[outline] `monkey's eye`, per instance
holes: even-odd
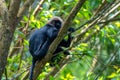
[[[56,23],[56,26],[60,26],[61,24],[60,23]]]

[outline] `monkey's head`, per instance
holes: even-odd
[[[63,20],[59,17],[53,17],[53,18],[49,20],[47,24],[54,26],[58,29],[60,29],[62,26]]]

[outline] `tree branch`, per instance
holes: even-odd
[[[106,69],[113,61],[115,59],[116,55],[120,48],[120,45],[111,55],[111,56],[108,60],[105,66],[103,66],[101,70],[97,76],[96,76],[94,80],[98,80],[98,79],[101,75]]]
[[[62,27],[62,28],[59,33],[57,37],[51,45],[48,51],[48,53],[44,59],[42,60],[40,60],[42,61],[38,63],[35,68],[35,74],[33,79],[35,80],[42,71],[43,68],[48,60],[50,60],[51,56],[52,58],[52,53],[54,52],[57,47],[57,46],[63,38],[65,33],[66,33],[68,28],[69,28],[69,23],[71,23],[74,18],[82,6],[86,0],[79,0],[75,7],[74,7],[70,13],[70,15],[68,17],[65,21]],[[66,27],[66,25],[67,25],[67,26]]]
[[[25,13],[27,9],[28,10],[30,5],[35,1],[33,0],[29,0],[25,1],[25,2],[22,8],[21,7],[17,15],[20,19],[20,21],[22,17]]]
[[[11,0],[10,4],[9,13],[10,17],[14,17],[12,18],[16,17],[20,6],[21,0]]]
[[[0,80],[1,80],[3,72],[5,68],[7,61],[8,53],[10,46],[10,45],[12,41],[13,35],[16,28],[16,24],[17,25],[19,21],[17,21],[17,14],[19,9],[20,3],[21,0],[11,0],[9,11],[7,9],[6,4],[4,0],[0,0],[0,15],[2,18],[1,24],[2,24],[0,27]],[[28,4],[32,3],[34,0],[27,0],[28,2]],[[21,13],[23,16],[23,12],[24,13],[26,8],[24,8]],[[27,5],[28,8],[30,6],[28,5]],[[21,16],[20,14],[19,16]]]
[[[6,4],[4,0],[0,0],[0,16],[3,18],[1,19],[6,21],[7,19],[8,13],[7,12],[8,10]]]
[[[36,16],[39,11],[41,8],[41,7],[45,0],[41,0],[35,9],[33,13],[34,16]]]
[[[58,73],[63,68],[63,66],[65,66],[70,59],[70,56],[66,56],[65,58],[60,61],[60,63],[58,64],[58,66],[53,67],[52,71],[49,74],[47,74],[44,80],[49,80],[51,75],[52,76],[55,77],[57,74],[56,73]],[[58,67],[59,66],[59,67]]]
[[[98,24],[100,21],[104,20],[107,17],[115,10],[120,6],[120,2],[119,3],[116,2],[116,4],[117,6],[114,5],[114,4],[110,7],[107,10],[105,9],[99,13],[101,13],[101,15],[100,14],[98,14],[99,16],[88,25],[88,27],[87,27],[81,31],[81,33],[79,35],[76,36],[76,38],[74,39],[75,42],[81,41],[80,40],[88,30],[89,30],[94,27],[93,25]],[[104,16],[103,14],[107,13],[107,15]],[[108,11],[109,10],[109,12],[107,13],[106,11]],[[103,13],[105,11],[105,13]],[[115,7],[114,6],[115,6]]]

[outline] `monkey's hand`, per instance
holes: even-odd
[[[73,28],[69,28],[68,31],[70,32],[74,32],[76,30]]]

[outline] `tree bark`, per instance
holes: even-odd
[[[3,73],[7,62],[8,53],[9,53],[10,44],[11,44],[14,33],[15,30],[17,25],[21,19],[22,17],[19,19],[17,18],[24,15],[25,11],[26,10],[28,9],[32,2],[33,4],[34,0],[28,0],[26,1],[24,7],[23,5],[22,9],[19,10],[19,9],[21,1],[22,0],[12,0],[10,1],[9,10],[8,9],[6,5],[5,0],[0,0],[0,15],[1,19],[0,26],[0,80],[1,80],[2,76]],[[18,12],[19,11],[19,14]]]
[[[2,76],[3,73],[7,62],[7,58],[9,50],[10,45],[12,41],[13,36],[15,29],[17,17],[17,13],[19,9],[20,1],[20,0],[15,1],[17,0],[11,0],[10,7],[10,8],[8,11],[6,4],[4,0],[1,0],[0,3],[0,15],[2,18],[2,20],[0,24],[0,78],[1,80]]]

